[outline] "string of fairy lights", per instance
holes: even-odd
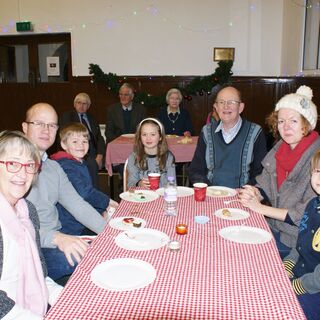
[[[219,32],[227,28],[232,28],[237,26],[239,21],[243,18],[243,14],[247,14],[248,11],[253,14],[258,10],[259,2],[254,0],[248,1],[248,8],[247,12],[238,14],[233,11],[232,18],[226,19],[219,25],[210,21],[202,21],[197,25],[193,25],[187,22],[182,22],[172,17],[171,13],[161,5],[161,1],[153,0],[151,4],[149,0],[142,1],[139,5],[135,4],[135,7],[128,9],[126,14],[118,14],[113,10],[114,0],[106,0],[106,12],[105,17],[97,21],[87,20],[69,24],[55,22],[43,24],[40,20],[33,20],[34,31],[39,33],[76,32],[87,29],[96,29],[98,27],[111,31],[121,26],[121,24],[130,23],[131,19],[135,17],[140,19],[148,16],[153,18],[155,23],[159,24],[159,21],[172,27],[172,28],[187,32],[207,34]],[[17,14],[16,12],[17,19],[12,18],[7,22],[0,25],[0,34],[11,34],[16,33],[16,22],[28,19],[25,14],[24,6],[28,5],[28,0],[17,0]],[[291,4],[306,10],[320,10],[320,1],[312,0],[291,0]],[[72,46],[75,47],[76,42],[75,37],[72,42]]]
[[[129,11],[127,15],[116,16],[106,18],[99,21],[92,21],[88,20],[70,24],[59,23],[43,24],[39,21],[36,20],[32,21],[37,32],[69,32],[99,26],[106,29],[111,29],[115,28],[119,25],[126,22],[133,17],[143,17],[145,14],[153,17],[155,21],[161,21],[162,23],[169,24],[174,28],[188,32],[199,33],[211,33],[220,31],[225,28],[232,27],[244,17],[240,14],[233,14],[232,20],[226,20],[219,26],[213,26],[212,21],[196,26],[176,20],[171,17],[164,9],[154,3],[152,3],[140,8],[135,8]],[[0,25],[0,33],[11,33],[15,31],[15,23],[18,22],[11,18],[8,23]],[[24,15],[21,0],[18,0],[17,11],[18,21],[29,18]],[[253,12],[256,10],[256,5],[253,0],[249,6],[249,10]],[[105,14],[112,14],[112,9],[108,9]]]
[[[212,22],[208,22],[208,24],[193,26],[189,24],[183,23],[172,18],[170,16],[167,12],[155,3],[152,3],[140,8],[133,8],[125,17],[125,15],[110,17],[97,21],[82,21],[78,23],[68,24],[59,23],[43,24],[37,21],[31,21],[34,23],[36,32],[71,32],[76,30],[99,26],[103,28],[110,29],[116,28],[119,24],[124,23],[132,17],[141,17],[146,14],[151,16],[167,24],[169,24],[178,29],[190,32],[199,33],[210,33],[217,32],[228,27],[232,27],[236,25],[237,21],[243,18],[240,13],[239,15],[235,14],[232,20],[226,20],[221,26],[212,26]],[[304,8],[308,10],[320,10],[320,1],[291,0],[291,3],[296,6]],[[0,24],[0,33],[5,34],[15,32],[15,25],[17,21],[14,19],[10,19],[6,24]],[[18,22],[26,18],[23,12],[23,7],[20,0],[17,1],[17,10]],[[249,10],[254,13],[258,7],[255,1],[250,1],[249,6]],[[113,11],[109,10],[108,13]]]

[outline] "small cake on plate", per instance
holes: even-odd
[[[222,209],[222,215],[225,216],[230,217],[231,216],[231,212],[227,209]]]
[[[140,221],[138,221],[134,220],[133,223],[133,227],[138,228],[140,228],[142,226],[142,222]]]
[[[128,218],[123,218],[122,222],[126,225],[132,226],[136,228],[140,228],[142,226],[142,222],[137,219],[136,219],[132,217],[126,217]]]
[[[131,225],[132,227],[134,220],[134,218],[133,217],[129,217],[127,218],[123,218],[122,222],[127,225]]]

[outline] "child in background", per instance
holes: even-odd
[[[213,105],[213,110],[209,113],[206,120],[206,124],[210,124],[212,122],[218,121],[220,120],[216,110],[214,106]]]
[[[115,206],[118,204],[109,198],[109,196],[93,187],[92,181],[86,164],[84,160],[89,148],[89,134],[87,129],[82,123],[72,123],[61,129],[60,134],[61,147],[65,151],[60,151],[52,155],[51,159],[55,160],[60,164],[73,186],[82,198],[96,209],[102,215],[107,218],[108,205]],[[59,214],[59,219],[62,225],[61,232],[73,235],[81,235],[86,230],[84,226],[73,217],[63,206],[58,203],[57,207]]]
[[[152,118],[143,119],[138,126],[135,137],[135,143],[133,152],[130,155],[128,159],[128,187],[137,186],[148,189],[151,187],[148,180],[148,173],[155,172],[160,173],[160,187],[164,187],[167,182],[167,177],[169,176],[176,177],[174,160],[174,156],[168,149],[163,126],[159,120]]]
[[[319,319],[320,315],[320,197],[318,196],[309,201],[304,214],[300,223],[298,239],[296,246],[284,259],[284,265],[288,275],[292,282],[292,286],[305,313],[308,319]],[[315,192],[320,196],[320,148],[314,155],[311,161],[311,185]]]

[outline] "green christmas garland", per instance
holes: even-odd
[[[229,60],[227,61],[219,61],[218,66],[213,74],[207,76],[195,77],[189,84],[184,87],[178,85],[174,86],[181,91],[185,99],[192,101],[192,95],[200,94],[198,95],[211,94],[212,88],[218,85],[223,85],[229,82],[232,73],[231,69],[233,65],[233,61]],[[119,89],[124,82],[126,82],[126,77],[120,77],[113,73],[105,74],[97,64],[90,64],[89,67],[90,74],[92,77],[92,83],[98,83],[105,84],[109,91],[118,96]],[[144,92],[135,92],[134,101],[144,104],[147,106],[161,106],[166,104],[165,97],[166,93],[159,95],[154,95]]]

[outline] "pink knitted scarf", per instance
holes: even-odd
[[[48,293],[45,282],[43,271],[35,238],[35,231],[29,216],[28,208],[25,200],[21,199],[17,202],[14,208],[10,205],[4,196],[0,192],[0,214],[1,220],[10,236],[16,240],[19,250],[16,254],[19,266],[18,284],[16,302],[18,305],[35,313],[42,316],[46,313],[48,300]]]

